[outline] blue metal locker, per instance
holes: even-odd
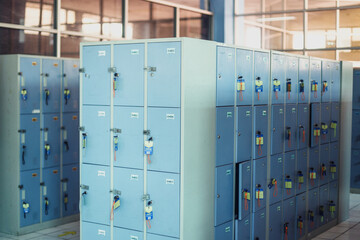
[[[250,160],[251,156],[251,141],[248,140],[252,138],[252,116],[253,116],[252,112],[252,107],[248,106],[242,106],[238,108],[237,133],[237,143],[236,156],[237,154],[236,162],[241,162],[245,161]],[[222,125],[218,127],[224,128],[225,126],[226,125]],[[221,122],[218,123],[221,124]]]
[[[298,137],[297,136],[298,149],[308,148],[309,136],[309,120],[310,112],[309,105],[307,104],[298,104],[298,115],[297,122],[298,129],[297,133]]]
[[[110,155],[110,107],[106,106],[83,106],[82,109],[83,114],[82,119],[82,124],[84,128],[84,131],[80,133],[82,140],[82,162],[87,163],[105,165],[109,165]]]
[[[319,226],[321,226],[329,222],[329,185],[327,184],[324,185],[319,187]]]
[[[320,102],[321,96],[321,60],[311,59],[310,60],[310,102],[312,103],[316,102]]]
[[[296,57],[287,56],[285,59],[286,63],[286,79],[284,92],[285,94],[285,102],[288,103],[297,103],[298,101],[298,75],[299,65],[298,58]]]
[[[251,225],[250,216],[249,214],[248,216],[244,218],[241,220],[236,220],[235,223],[235,240],[250,239],[251,233],[251,228],[250,230]]]
[[[60,113],[54,114],[43,114],[43,129],[42,127],[43,140],[41,146],[42,153],[43,157],[43,167],[45,168],[50,167],[59,166],[60,162]]]
[[[339,139],[339,132],[340,123],[339,125],[340,115],[340,104],[338,103],[333,103],[335,102],[331,103],[331,115],[329,128],[330,141],[333,142],[338,141]]]
[[[333,62],[331,68],[331,78],[332,78],[330,90],[331,90],[331,101],[334,102],[340,102],[340,94],[341,82],[340,63],[338,62]]]
[[[115,129],[121,129],[121,133],[114,132],[114,144],[113,148],[114,154],[114,166],[142,169],[143,169],[144,165],[144,137],[143,133],[144,125],[143,126],[144,118],[144,113],[143,107],[122,107],[114,106],[114,121],[113,125]],[[155,148],[154,155],[157,151],[158,139],[154,137]],[[157,166],[159,163],[154,162]],[[152,134],[152,130],[150,130],[150,134]],[[150,160],[152,157],[150,155]],[[168,129],[166,129],[169,133]]]
[[[139,240],[143,240],[143,232],[130,230],[116,227],[115,226],[113,230],[114,238],[115,239],[120,239]],[[146,238],[149,239],[149,238],[150,237]]]
[[[42,175],[42,181],[41,185],[42,195],[42,222],[47,221],[59,218],[60,216],[60,168],[58,167],[52,168],[44,169]]]
[[[236,78],[237,83],[236,87],[237,95],[237,105],[252,105],[252,101],[254,93],[253,88],[254,90],[253,69],[253,51],[240,49],[236,49],[236,72],[237,80]]]
[[[308,205],[307,216],[308,232],[312,232],[314,230],[318,227],[319,217],[319,192],[318,188],[313,188],[315,189],[309,190],[308,195]]]
[[[284,102],[284,96],[286,91],[285,78],[285,69],[284,67],[286,64],[285,56],[280,54],[272,53],[271,62],[271,98],[272,104],[283,104]]]
[[[329,177],[329,181],[337,180],[338,178],[339,157],[339,143],[337,142],[333,142],[335,143],[330,143],[330,148],[329,167],[329,171],[328,169]]]
[[[282,239],[283,232],[284,226],[283,228],[282,217],[282,202],[279,202],[269,206],[269,220],[270,218],[269,225],[269,239],[273,240],[278,239]]]
[[[233,228],[233,221],[231,221],[226,223],[225,223],[219,226],[216,226],[215,229],[215,240],[232,240],[233,238],[234,233]]]
[[[359,162],[360,156],[360,150],[356,149],[352,149],[351,156],[352,160],[351,163],[351,170],[350,187],[353,188],[360,188],[360,160]]]
[[[264,209],[266,204],[266,200],[267,184],[266,180],[267,172],[267,159],[265,158],[261,158],[263,159],[258,159],[254,161],[253,162],[253,182],[252,191],[253,195],[252,200],[253,212],[256,212],[261,209]]]
[[[283,223],[282,228],[284,239],[283,237],[284,240],[291,239],[295,239],[296,231],[295,233],[296,226],[295,228],[296,220],[296,199],[297,198],[293,197],[283,202],[283,213],[284,211],[283,218]]]
[[[179,237],[180,233],[180,176],[177,174],[148,171],[148,176],[147,187],[152,203],[154,217],[151,221],[151,229],[148,229],[148,233],[163,235],[173,237]]]
[[[295,218],[296,234],[295,239],[300,239],[306,234],[305,229],[306,231],[305,225],[306,227],[307,220],[306,215],[307,217],[306,208],[306,194],[305,192],[301,194],[296,196],[296,220]]]
[[[329,144],[322,144],[324,145],[320,145],[320,159],[318,171],[319,173],[319,185],[327,184],[329,182],[330,176],[330,167],[329,165],[330,161],[330,157],[329,152],[330,154]]]
[[[254,122],[253,129],[254,133],[253,142],[253,158],[255,159],[263,157],[267,155],[267,149],[268,121],[268,117],[267,113],[268,107],[266,106],[255,106],[254,109]]]
[[[79,120],[78,113],[63,113],[62,117],[63,123],[61,128],[62,130],[62,139],[63,149],[62,164],[64,165],[76,163],[79,163]]]
[[[298,103],[308,103],[309,85],[310,87],[309,78],[309,59],[307,58],[299,58],[299,75],[298,80],[299,78],[298,85]]]
[[[82,221],[81,226],[82,224],[81,239],[84,240],[110,240],[111,238],[110,227],[105,225],[98,224]]]
[[[305,192],[306,190],[308,179],[307,174],[308,176],[307,163],[307,157],[308,159],[307,149],[303,149],[298,151],[297,152],[297,166],[295,171],[296,173],[295,184],[294,188],[296,188],[296,193],[299,194]]]
[[[40,185],[39,187],[40,179],[40,170],[31,170],[29,171],[22,171],[20,174],[19,197],[20,201],[19,203],[20,207],[20,227],[23,227],[35,224],[40,222]],[[27,209],[24,208],[24,204],[27,205],[28,203],[28,213],[24,213]]]
[[[330,221],[336,218],[337,218],[338,212],[338,181],[333,181],[329,183],[329,207],[328,205],[329,221]],[[331,207],[333,208],[330,208]]]
[[[42,62],[42,113],[55,113],[60,111],[60,95],[61,87],[60,89],[61,81],[61,61],[57,59],[43,59]]]
[[[133,106],[144,106],[144,78],[145,58],[144,56],[145,52],[145,48],[143,43],[139,44],[124,44],[114,45],[114,66],[116,69],[112,76],[115,89],[113,93],[114,101],[114,105]],[[155,80],[148,83],[150,84],[154,83],[154,81],[158,81],[154,76],[148,79]],[[158,69],[158,70],[162,71],[161,66],[158,65]],[[152,65],[149,66],[153,67],[157,67]],[[156,72],[152,73],[156,75]],[[179,78],[176,80],[179,81]]]
[[[165,107],[180,107],[180,92],[181,86],[180,82],[181,76],[181,42],[159,42],[157,43],[148,43],[147,50],[148,57],[147,61],[148,69],[148,106]]]
[[[222,107],[216,109],[216,166],[220,166],[228,164],[233,163],[234,141],[234,107]]]
[[[19,74],[20,84],[19,94],[20,102],[20,113],[23,114],[40,113],[40,59],[35,58],[21,57],[20,60],[20,70]]]
[[[330,100],[330,91],[332,79],[331,74],[331,67],[332,63],[328,61],[322,61],[322,78],[321,87],[321,101],[324,102],[329,102]]]
[[[216,106],[229,106],[234,105],[235,75],[235,49],[233,48],[217,46],[217,81]]]
[[[71,165],[63,166],[61,183],[62,185],[62,194],[61,198],[62,200],[61,204],[62,208],[62,212],[63,216],[68,216],[79,213],[79,191],[80,181],[79,176],[80,178],[79,169],[79,164],[73,164]]]
[[[285,153],[284,169],[283,186],[283,199],[287,199],[294,196],[296,191],[295,182],[297,173],[296,170],[296,151],[291,151],[293,152],[289,152]]]
[[[20,169],[21,171],[40,168],[40,117],[37,113],[32,115],[20,115],[20,128],[19,132],[20,144],[19,149]]]
[[[144,214],[144,200],[143,202],[142,197],[144,190],[144,186],[143,171],[139,170],[114,167],[114,188],[122,193],[118,195],[114,193],[114,198],[119,196],[120,200],[120,207],[114,210],[114,226],[123,228],[136,230],[141,231],[143,230]]]
[[[282,180],[284,163],[283,154],[279,154],[277,155],[271,156],[270,169],[270,179],[268,179],[268,184],[267,186],[270,192],[270,196],[269,203],[270,205],[276,202],[278,202],[282,200],[283,194],[283,178]]]
[[[282,153],[284,149],[284,139],[285,131],[284,126],[285,122],[284,111],[284,105],[282,104],[280,105],[274,105],[270,107],[272,107],[271,120],[271,130],[272,128],[271,135],[271,155]]]
[[[241,220],[250,214],[251,204],[251,197],[255,197],[251,195],[251,165],[250,161],[247,161],[242,163],[238,165],[238,188],[239,186],[238,192],[239,194],[238,199],[239,197],[238,206],[238,219]]]
[[[148,166],[148,170],[162,171],[169,172],[179,173],[180,171],[180,112],[180,108],[148,108],[148,130],[150,130],[150,135],[148,135],[148,140],[153,142],[153,155],[148,155],[151,162]]]
[[[261,240],[265,240],[266,238],[266,210],[264,209],[262,210],[252,214],[252,238],[250,239]]]
[[[146,239],[149,240],[175,240],[179,238],[174,238],[170,237],[157,235],[155,234],[151,234],[147,233],[147,235]],[[132,240],[131,238],[130,240]]]
[[[233,216],[233,200],[234,196],[233,189],[233,165],[231,164],[226,166],[218,167],[215,170],[215,226],[218,226],[224,223],[232,220]]]
[[[270,73],[269,58],[269,53],[256,51],[254,53],[254,74],[255,72],[254,79],[254,105],[268,104],[269,78]]]
[[[109,167],[96,165],[82,164],[81,169],[81,178],[80,182],[81,186],[80,192],[81,200],[81,207],[82,221],[95,222],[101,224],[110,224],[110,201],[111,203],[110,194],[110,172]]]
[[[357,89],[360,89],[360,69],[356,69],[356,67],[353,72],[353,97],[352,106],[353,110],[356,109],[360,109],[360,91]],[[336,102],[334,99],[334,95],[333,91],[335,90],[332,90],[332,102]]]
[[[352,148],[360,149],[360,128],[358,127],[353,127],[352,130]],[[353,108],[352,115],[352,126],[360,126],[360,110],[354,110]]]
[[[318,171],[319,167],[319,160],[320,162],[319,155],[319,147],[313,147],[315,148],[310,148],[309,153],[309,163],[308,178],[309,182],[310,180],[309,189],[312,189],[318,187],[319,183],[320,174]]]
[[[285,152],[292,151],[296,149],[297,147],[297,120],[297,108],[296,104],[287,104],[286,108],[285,123]]]
[[[331,124],[331,104],[329,103],[322,103],[321,106],[321,116],[320,135],[321,135],[320,142],[321,144],[328,143],[330,142],[330,138],[331,132],[330,128]]]
[[[79,61],[77,60],[73,60],[67,59],[62,61],[63,65],[62,88],[62,95],[59,95],[63,98],[62,103],[62,111],[65,112],[75,112],[79,111]]]
[[[83,104],[86,105],[90,104],[105,105],[110,106],[111,90],[111,81],[110,83],[111,75],[109,69],[111,66],[111,45],[95,45],[93,46],[84,46],[82,54],[83,70],[83,80],[82,90]]]
[[[318,146],[320,141],[321,135],[321,131],[320,112],[320,104],[316,103],[314,103],[310,105],[311,112],[310,117],[311,130],[310,133],[310,145],[311,147]]]

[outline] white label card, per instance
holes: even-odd
[[[131,118],[139,118],[139,113],[137,112],[132,112],[131,114]]]
[[[131,55],[138,55],[139,53],[139,49],[132,49],[131,51]]]
[[[43,196],[46,196],[47,194],[47,187],[45,186],[43,186]]]
[[[25,133],[21,133],[21,143],[24,144],[25,144]]]
[[[63,132],[63,139],[66,140],[67,140],[67,132],[66,128]]]
[[[63,192],[66,192],[67,190],[67,183],[65,181],[63,184]]]
[[[175,182],[174,179],[166,179],[166,184],[174,185]]]
[[[106,231],[104,230],[98,229],[98,235],[106,236]]]
[[[102,51],[98,51],[98,56],[106,56],[106,51],[104,50]]]
[[[167,48],[167,54],[175,54],[175,48]]]
[[[43,85],[45,89],[47,86],[47,77],[45,76],[43,81]]]
[[[40,109],[35,109],[31,111],[33,112],[31,113],[35,114],[39,114],[40,113]]]
[[[22,195],[22,200],[25,201],[26,197],[26,191],[23,189],[21,193]]]
[[[98,117],[105,117],[106,113],[105,115],[105,111],[98,111]]]
[[[138,179],[138,175],[131,175],[131,176],[130,180],[137,181]]]
[[[166,120],[174,120],[175,118],[175,114],[166,114]]]
[[[44,141],[47,142],[48,140],[48,133],[46,130],[44,133]]]
[[[21,84],[22,87],[26,86],[25,85],[25,78],[22,76],[20,76]]]
[[[101,171],[99,169],[98,173],[98,177],[99,176],[105,177],[105,171]]]

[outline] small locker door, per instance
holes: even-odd
[[[334,142],[339,140],[339,132],[340,123],[339,125],[340,115],[340,104],[338,103],[331,103],[331,116],[330,120],[331,120],[329,128],[330,128],[329,132],[331,142]],[[354,124],[353,126],[355,126]]]
[[[282,202],[281,202],[273,204],[269,208],[269,220],[270,218],[269,225],[269,239],[282,239],[283,230],[282,217]]]
[[[288,56],[287,58],[286,56],[286,73],[285,92],[284,90],[285,95],[286,103],[294,103],[294,104],[298,102],[298,71],[299,67],[298,58],[296,57],[292,57]]]
[[[253,158],[255,159],[263,157],[267,155],[267,146],[268,118],[267,111],[268,107],[266,106],[255,106],[254,109],[254,124],[253,129],[254,133],[253,144]]]
[[[331,101],[334,102],[340,102],[340,86],[341,82],[340,69],[340,63],[338,62],[333,62],[331,68],[332,68],[331,75],[332,80],[331,81],[331,89],[330,87],[331,93]]]
[[[238,199],[239,197],[238,206],[238,215],[239,213],[238,219],[240,220],[249,215],[250,214],[251,204],[251,197],[253,197],[251,193],[251,165],[250,161],[248,161],[242,163],[238,165],[238,177],[239,177],[238,181],[239,187],[238,192],[239,194]]]
[[[62,136],[63,151],[62,160],[63,160],[62,164],[64,165],[68,164],[79,163],[79,122],[78,113],[63,113],[63,117]]]
[[[307,174],[308,176],[307,164],[308,158],[307,149],[302,149],[297,152],[297,166],[295,172],[296,172],[295,183],[296,193],[298,194],[302,193],[306,191],[308,179]]]
[[[266,180],[267,172],[267,159],[265,158],[261,158],[263,159],[258,159],[254,161],[253,162],[253,172],[254,170],[253,179],[253,183],[252,192],[254,196],[252,197],[253,201],[252,205],[253,207],[253,212],[256,212],[261,209],[265,208],[266,202],[266,198],[267,184]]]
[[[82,229],[81,234],[81,239],[84,240],[110,240],[111,238],[110,227],[105,225],[98,224],[82,221],[81,224]]]
[[[310,105],[311,110],[310,119],[311,128],[310,135],[310,147],[318,146],[320,141],[321,135],[321,131],[320,112],[320,104],[316,103],[315,105],[314,103]]]
[[[236,149],[237,157],[237,163],[245,161],[250,160],[251,156],[251,141],[248,140],[252,138],[252,107],[248,106],[241,106],[243,107],[238,107],[238,111],[237,132],[237,151]],[[224,128],[225,126],[226,125],[221,125],[220,128]],[[221,124],[221,119],[221,118],[218,119],[220,120],[219,124]]]
[[[224,108],[217,108],[216,111],[216,166],[220,166],[228,164],[233,163],[234,139],[234,108],[230,107]]]
[[[219,226],[215,227],[215,240],[232,240],[233,238],[234,233],[233,230],[233,221],[230,221],[230,222],[223,224]]]
[[[277,155],[271,156],[270,171],[270,179],[268,179],[268,184],[267,186],[270,192],[270,198],[269,203],[270,205],[276,202],[278,202],[282,200],[283,194],[283,178],[282,180],[284,163],[283,154],[279,154]]]
[[[62,208],[62,212],[63,216],[68,216],[79,213],[79,188],[80,184],[79,175],[79,165],[77,164],[73,164],[71,165],[63,166],[63,171],[62,175],[63,177],[61,181],[62,187],[62,197],[61,195],[62,203],[61,201]]]
[[[296,190],[295,183],[295,178],[296,174],[295,170],[296,164],[296,153],[294,150],[293,152],[289,152],[285,153],[284,169],[283,186],[283,199],[287,199],[294,196],[297,189]]]
[[[143,240],[143,232],[130,230],[116,227],[115,226],[113,230],[114,238],[115,239],[123,239],[128,240],[126,239],[133,240]],[[146,238],[149,239],[149,236]]]
[[[308,207],[307,216],[308,232],[312,232],[314,230],[318,227],[319,217],[319,192],[318,188],[314,188],[316,189],[309,190],[308,197]]]
[[[338,217],[338,181],[331,181],[329,185],[329,215],[330,221]]]
[[[50,167],[59,166],[60,162],[60,115],[58,114],[53,114],[49,113],[51,114],[45,114],[43,115],[44,125],[42,129],[43,139],[42,145],[43,163],[43,167],[45,168]]]
[[[330,132],[331,122],[331,104],[329,103],[322,103],[321,106],[321,116],[320,135],[321,135],[320,142],[321,144],[328,143],[329,143],[330,139],[331,131]]]
[[[333,142],[335,143],[330,143],[330,152],[329,161],[330,159],[329,166],[329,171],[328,169],[329,175],[329,181],[337,180],[338,178],[339,157],[339,143],[337,142]],[[353,161],[352,163],[354,163]]]
[[[272,131],[271,132],[271,155],[282,153],[284,149],[284,121],[285,123],[284,114],[284,105],[273,105],[272,107],[271,122],[271,127]]]
[[[43,59],[42,62],[42,113],[55,113],[60,111],[60,95],[61,87],[60,89],[61,83],[61,61],[57,59]]]
[[[268,102],[269,81],[268,81],[270,74],[269,57],[269,53],[265,52],[254,51],[254,74],[255,72],[254,79],[254,105],[256,105],[267,104]]]
[[[218,226],[233,219],[233,200],[234,196],[233,191],[233,164],[224,166],[216,168],[215,177],[215,226]]]
[[[287,104],[286,108],[285,123],[285,152],[291,151],[296,149],[297,145],[297,138],[298,140],[297,133],[297,109],[296,104]]]
[[[63,87],[62,92],[62,105],[62,111],[65,112],[78,112],[79,110],[79,60],[75,60],[65,59],[67,60],[63,60],[63,66],[62,87]]]
[[[253,73],[253,51],[240,49],[236,49],[236,69],[237,83],[236,87],[237,95],[237,106],[242,105],[252,105],[252,101],[254,92],[253,90],[254,86]]]
[[[297,198],[293,197],[289,199],[288,199],[283,202],[283,213],[284,211],[283,218],[283,224],[282,229],[284,236],[284,240],[290,239],[294,239],[295,237],[295,232],[296,226],[295,228],[296,218],[295,220],[296,212],[296,199]]]
[[[309,78],[309,59],[307,58],[300,58],[299,61],[299,72],[298,91],[298,103],[308,103],[309,91],[309,85],[310,87]]]
[[[272,63],[271,68],[271,100],[272,104],[283,104],[284,102],[284,93],[286,92],[285,85],[285,70],[284,65],[286,64],[285,60],[285,56],[277,54],[272,53],[272,57],[271,59]]]
[[[235,239],[237,240],[246,239],[250,239],[251,231],[250,227],[251,223],[250,219],[250,215],[249,215],[241,220],[236,220],[235,225]]]
[[[310,101],[311,103],[320,102],[321,96],[321,60],[310,59]]]
[[[330,157],[329,154],[330,153],[329,144],[323,144],[325,145],[320,145],[320,159],[318,173],[319,171],[319,185],[327,184],[330,178],[330,169],[329,162],[330,164],[329,157]]]
[[[319,147],[314,147],[316,148],[311,148],[309,151],[309,164],[308,177],[308,181],[310,181],[309,188],[310,190],[319,186],[319,182],[320,174],[318,171],[319,167],[320,156],[319,155]]]
[[[330,89],[332,84],[331,83],[331,67],[332,63],[327,61],[322,61],[322,74],[321,93],[321,101],[324,102],[329,102],[330,100]]]
[[[306,216],[306,193],[302,193],[302,194],[296,196],[296,223],[295,221],[296,229],[296,234],[295,239],[300,239],[306,234],[305,229],[306,224],[307,220]]]
[[[253,221],[252,228],[252,239],[261,240],[265,240],[266,238],[266,210],[264,209],[253,214],[252,221]]]
[[[329,185],[327,184],[324,185],[319,187],[319,226],[321,226],[327,223],[328,223],[329,219]]]
[[[20,169],[21,171],[40,168],[40,117],[37,113],[32,115],[20,115],[20,132],[19,130],[20,144],[19,149]]]
[[[301,149],[309,147],[308,146],[310,130],[309,127],[309,116],[310,114],[309,109],[309,105],[307,104],[298,104],[298,117],[297,122],[298,120],[297,127],[298,129],[297,134],[298,138],[297,136],[298,149]]]
[[[60,216],[60,170],[59,166],[54,168],[44,169],[43,172],[43,182],[41,183],[42,187],[41,186],[42,192],[42,222],[47,221],[59,218]]]
[[[217,49],[217,79],[216,106],[232,106],[234,103],[235,71],[235,49],[233,48],[218,46]]]

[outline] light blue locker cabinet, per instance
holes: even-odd
[[[216,168],[215,177],[215,220],[214,226],[218,226],[224,223],[232,220],[233,216],[233,200],[234,196],[233,189],[234,184],[233,183],[233,179],[234,175],[233,170],[233,164],[224,166]]]
[[[320,142],[321,132],[320,112],[320,104],[316,103],[314,103],[310,105],[311,114],[310,115],[310,123],[311,127],[310,136],[310,147],[318,146]]]
[[[250,160],[251,156],[251,146],[252,142],[248,140],[252,138],[252,133],[253,111],[252,107],[248,106],[242,106],[237,108],[238,115],[237,122],[237,139],[236,146],[237,144],[236,155],[236,162],[241,162],[245,161]],[[225,125],[221,125],[221,129],[225,127]],[[218,123],[221,124],[221,121]],[[230,123],[230,118],[229,121]],[[229,128],[231,127],[230,125]]]
[[[235,49],[233,48],[218,46],[217,49],[217,81],[216,100],[217,106],[230,106],[234,105],[234,96],[235,80],[236,82],[235,75]]]
[[[63,72],[62,77],[62,92],[60,96],[63,98],[62,101],[62,112],[78,112],[79,110],[79,60],[73,60],[67,59],[62,61]]]
[[[328,205],[329,221],[330,221],[338,217],[338,192],[339,190],[338,181],[333,181],[329,183],[329,207]],[[331,207],[333,208],[330,208]]]
[[[298,130],[297,133],[297,137],[298,149],[303,149],[308,147],[310,130],[309,125],[309,120],[310,112],[309,105],[307,104],[298,104],[298,109],[297,126]]]
[[[338,102],[335,102],[331,103],[331,114],[329,130],[330,140],[332,142],[338,141],[339,139],[339,134],[340,130],[339,128],[340,124],[339,119],[340,121],[340,105]]]
[[[297,147],[297,138],[298,140],[297,133],[297,108],[296,104],[288,104],[286,105],[285,124],[285,152],[292,151],[296,149]]]
[[[246,239],[250,239],[251,233],[251,226],[250,215],[249,215],[241,220],[236,220],[235,223],[235,239],[237,240]]]
[[[297,150],[297,162],[296,173],[295,184],[294,188],[296,188],[296,192],[297,194],[304,193],[306,190],[307,185],[308,181],[308,176],[307,178],[308,173],[307,166],[307,160],[308,158],[307,149]]]
[[[144,156],[143,152],[144,138],[143,132],[144,124],[144,111],[143,107],[126,107],[114,106],[114,128],[121,130],[121,133],[114,132],[113,140],[114,162],[114,166],[131,168],[142,169],[144,168]],[[170,125],[163,125],[168,127],[162,131],[158,129],[158,125],[154,125],[154,129],[150,130],[150,134],[156,134],[157,137],[154,137],[154,155],[149,157],[152,158],[158,157],[157,161],[165,159],[159,158],[157,152],[161,153],[162,152],[157,150],[159,145],[164,143],[170,145],[178,143],[177,139],[172,139],[176,141],[172,144],[169,138],[165,141],[161,141],[161,137],[175,137],[175,129],[169,130]],[[158,120],[160,124],[169,123],[172,121],[161,121],[163,117],[165,117],[160,115]],[[162,165],[162,163],[152,161],[153,164],[158,166]],[[168,158],[167,161],[174,161],[176,156],[172,156],[172,158]],[[158,111],[158,109],[151,109],[152,114],[155,114],[152,111]],[[156,119],[152,119],[156,124]],[[177,122],[180,120],[175,118]],[[157,117],[155,115],[151,117]],[[156,130],[159,132],[154,132]]]
[[[309,59],[307,58],[303,58],[299,57],[299,68],[298,87],[298,103],[308,103],[309,95],[309,89],[310,85],[309,78]]]
[[[286,58],[284,55],[276,53],[272,53],[271,56],[271,103],[274,104],[283,104],[284,102],[284,96],[286,91],[285,86],[285,73],[286,69],[283,67],[286,66]]]
[[[320,102],[321,98],[321,60],[310,58],[310,101],[311,103]]]
[[[40,168],[40,118],[39,114],[34,114],[26,115],[25,114],[20,116],[20,127],[19,134],[20,144],[19,149],[20,169],[21,171]]]
[[[58,113],[54,114],[50,113],[48,114],[44,114],[43,117],[42,138],[41,150],[43,167],[45,168],[49,167],[60,166],[60,114]]]
[[[263,157],[267,155],[267,142],[268,136],[267,138],[268,132],[268,115],[267,110],[268,112],[268,107],[266,106],[255,106],[254,108],[254,112],[253,139],[253,158],[255,159]]]
[[[126,229],[118,228],[119,227],[114,227],[113,233],[114,239],[126,239],[133,240],[131,239],[138,240],[143,240],[143,232],[130,230]],[[149,234],[147,238],[148,239],[150,238]]]
[[[245,217],[249,215],[251,210],[251,198],[254,197],[251,192],[251,165],[250,161],[249,161],[238,164],[238,175],[237,173],[238,181],[238,188],[239,186],[238,193],[239,193],[238,200],[238,219],[241,220]]]
[[[320,145],[320,162],[318,171],[319,173],[319,185],[327,184],[329,182],[330,176],[330,154],[329,144],[322,144],[324,145]]]
[[[71,112],[67,113],[63,113],[62,116],[62,128],[61,126],[62,134],[62,142],[59,143],[62,144],[62,164],[65,165],[70,164],[79,163],[79,117],[77,112],[69,113]]]
[[[252,198],[252,203],[253,209],[252,207],[253,212],[257,212],[260,210],[265,208],[266,202],[267,182],[266,183],[267,169],[267,160],[266,158],[262,158],[254,161],[253,162],[253,182],[252,191],[254,196]]]
[[[330,143],[330,147],[329,168],[328,173],[329,171],[329,181],[337,180],[338,178],[339,157],[339,143],[337,142],[333,142],[335,143]]]
[[[81,237],[82,239],[95,240],[110,240],[111,238],[110,226],[99,224],[87,222],[82,222],[82,233]]]
[[[215,239],[218,240],[232,240],[234,235],[233,226],[233,221],[231,221],[226,223],[225,223],[219,226],[216,226],[215,229]]]
[[[28,225],[36,224],[40,222],[40,185],[39,187],[40,181],[40,170],[30,170],[28,171],[22,171],[20,174],[19,197],[20,201],[19,202],[20,226],[21,227],[30,226]],[[28,203],[28,212],[23,208],[24,203],[26,206]]]
[[[331,104],[329,103],[322,103],[321,106],[321,117],[320,136],[321,134],[320,142],[321,144],[328,143],[329,143],[330,139],[331,131],[330,129],[331,125]]]
[[[41,184],[42,206],[42,222],[47,221],[55,219],[60,217],[60,170],[59,166],[54,168],[43,169],[43,175]]]
[[[269,222],[269,239],[282,239],[283,232],[284,228],[282,218],[283,209],[282,206],[282,202],[280,202],[269,206],[269,217],[270,221]]]
[[[360,128],[358,127],[353,127],[352,130],[352,148],[359,149],[360,149]],[[360,110],[353,109],[352,114],[352,126],[360,126]]]
[[[307,217],[306,206],[306,193],[302,193],[302,194],[296,196],[296,217],[295,221],[296,234],[295,239],[301,239],[306,233],[306,226],[307,220],[306,215]]]
[[[216,166],[220,166],[228,164],[233,163],[234,141],[234,107],[222,107],[220,108],[216,108]]]
[[[314,147],[309,150],[309,162],[308,176],[308,180],[310,184],[308,184],[309,188],[310,189],[314,189],[312,188],[318,187],[319,183],[320,173],[318,172],[319,166],[318,168],[320,159],[319,147]]]
[[[270,179],[268,179],[268,184],[267,186],[270,192],[269,197],[270,197],[269,202],[270,205],[277,202],[281,201],[283,196],[283,173],[284,163],[283,154],[279,154],[277,155],[271,156],[270,169]]]
[[[330,91],[332,79],[331,72],[332,69],[331,68],[332,63],[328,61],[322,61],[322,73],[321,90],[321,101],[324,102],[329,102],[330,100]]]
[[[73,164],[71,165],[63,166],[63,170],[61,182],[62,196],[61,195],[62,203],[61,201],[62,215],[64,216],[68,216],[79,213],[79,189],[80,183],[79,164]]]
[[[331,101],[334,102],[340,102],[341,81],[340,63],[338,62],[333,62],[331,68],[331,78],[332,78],[330,87],[331,93]]]
[[[284,240],[291,239],[295,239],[296,231],[295,233],[296,227],[295,228],[296,220],[296,199],[297,198],[293,197],[291,198],[283,201],[283,238]]]
[[[297,103],[298,101],[298,79],[299,63],[299,59],[296,57],[292,56],[288,56],[285,58],[286,64],[285,92],[285,102],[288,103]]]
[[[237,77],[236,82],[237,102],[236,106],[243,105],[252,105],[252,102],[254,94],[253,88],[254,89],[253,66],[253,50],[236,49],[236,75]]]
[[[285,133],[284,128],[285,121],[284,106],[283,104],[279,105],[274,105],[270,107],[272,107],[271,118],[271,155],[282,153],[284,150],[284,137]]]
[[[114,105],[131,106],[144,106],[144,76],[145,60],[144,56],[145,52],[145,48],[143,42],[138,44],[120,44],[114,45],[114,63],[115,71],[112,75],[115,90],[113,93]],[[173,88],[179,85],[179,72],[170,73],[174,75],[168,78],[168,80],[175,81],[171,83],[160,78],[167,78],[162,74],[168,74],[171,72],[164,72],[164,67],[159,65],[159,63],[155,59],[151,59],[158,67],[155,69],[161,71],[161,76],[151,76],[149,84],[159,84],[158,81],[163,81],[162,84],[167,84],[167,86]],[[179,48],[176,54],[179,57]],[[169,58],[167,60],[173,60],[175,59]],[[155,65],[149,65],[155,68]],[[156,89],[152,88],[152,92]],[[175,80],[171,77],[176,77]],[[158,73],[154,72],[153,75]],[[165,58],[163,62],[166,62]],[[178,84],[174,86],[173,84]]]
[[[297,152],[293,151],[292,152],[288,152],[284,154],[284,172],[282,184],[283,185],[282,190],[283,188],[283,199],[287,199],[292,197],[295,195],[296,189],[295,185],[296,175],[296,169],[295,171],[296,165],[296,153]]]
[[[319,187],[319,226],[321,226],[325,224],[329,221],[329,206],[330,208],[329,201],[329,184],[325,184],[325,185]]]
[[[316,188],[308,191],[308,202],[307,219],[308,229],[307,227],[308,232],[311,232],[317,228],[318,228],[319,220],[319,190],[320,189]]]
[[[266,238],[266,210],[264,209],[252,214],[252,237],[251,239],[261,240],[265,240]]]
[[[254,54],[254,105],[268,104],[269,88],[270,66],[269,54],[270,53],[266,52],[255,51]]]
[[[41,72],[42,80],[42,113],[55,113],[60,111],[60,94],[61,88],[59,87],[61,84],[61,60],[57,59],[43,59],[42,62],[42,74]]]

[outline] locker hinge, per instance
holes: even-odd
[[[112,67],[108,68],[108,71],[114,73],[115,73],[117,69],[115,68],[117,67]]]
[[[109,130],[115,133],[121,133],[122,131],[122,130],[117,128],[113,128]]]
[[[156,72],[157,68],[156,70],[156,67],[145,67],[144,70],[150,72]]]
[[[143,134],[146,135],[150,135],[150,130],[143,130]]]
[[[85,68],[79,68],[79,72],[81,73],[85,73]]]
[[[81,184],[80,187],[81,189],[85,190],[89,190],[89,186]]]
[[[26,133],[26,130],[25,129],[21,129],[17,131],[20,133]]]
[[[150,200],[150,194],[144,194],[142,198],[143,202],[144,201]]]
[[[119,190],[114,189],[109,191],[111,192],[109,193],[113,193],[115,195],[121,195],[121,191]]]
[[[85,131],[85,127],[79,127],[79,131]]]
[[[61,183],[62,182],[65,183],[63,182],[68,182],[68,178],[63,178],[65,179],[61,179]]]

